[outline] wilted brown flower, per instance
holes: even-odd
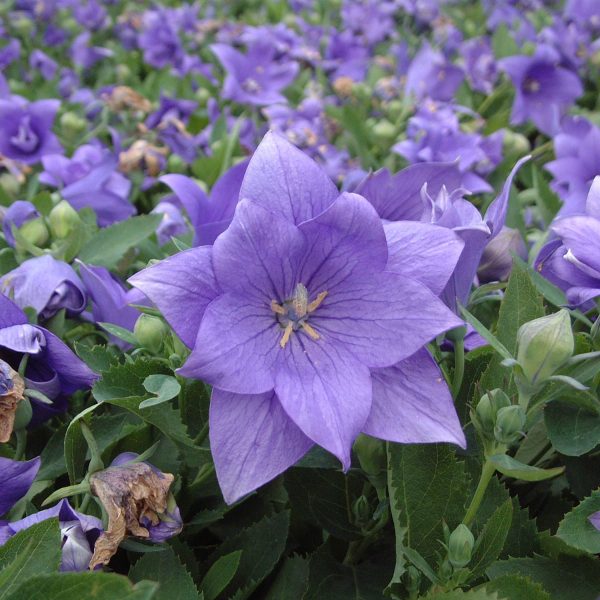
[[[119,169],[123,172],[128,173],[134,170],[145,167],[149,175],[153,177],[158,175],[161,169],[161,157],[166,156],[168,152],[167,148],[154,145],[145,140],[136,140],[128,150],[120,153],[119,158]]]
[[[128,109],[131,109],[146,113],[150,111],[152,106],[149,100],[128,86],[116,86],[108,93],[103,94],[102,98],[111,109],[116,112]]]
[[[98,497],[108,515],[108,526],[96,542],[90,565],[92,570],[98,565],[106,565],[115,553],[121,541],[128,535],[144,538],[152,537],[148,527],[159,524],[161,515],[167,513],[169,489],[174,479],[172,474],[162,473],[144,462],[111,467],[93,474],[90,478],[90,487],[93,494]]]
[[[334,90],[337,95],[343,97],[347,97],[351,95],[354,87],[354,81],[350,77],[344,76],[336,78],[332,85]]]
[[[0,359],[0,442],[4,443],[9,440],[13,430],[16,412],[18,404],[24,397],[25,383],[18,373],[11,368],[8,364]]]

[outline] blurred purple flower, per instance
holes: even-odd
[[[106,26],[109,22],[109,21],[106,9],[96,0],[87,0],[84,2],[79,2],[75,3],[73,13],[76,21],[85,29],[89,31],[96,31]]]
[[[71,46],[71,57],[74,64],[83,69],[91,69],[97,63],[113,55],[113,53],[110,49],[90,45],[91,36],[90,32],[85,31],[78,35],[73,42]]]
[[[162,246],[170,241],[172,237],[176,237],[184,234],[189,231],[188,227],[179,208],[172,203],[167,201],[162,201],[150,212],[153,214],[162,214],[162,219],[156,231],[159,244]]]
[[[50,80],[54,78],[58,69],[58,63],[40,50],[36,49],[31,52],[29,59],[29,64],[32,69],[38,70],[45,80]]]
[[[8,67],[8,66],[19,58],[21,51],[21,45],[18,39],[13,38],[8,41],[9,42],[0,49],[0,71]]]
[[[559,131],[560,118],[565,112],[583,92],[583,87],[579,78],[576,74],[560,66],[558,53],[548,46],[540,45],[533,56],[512,56],[501,59],[498,63],[500,68],[507,72],[515,88],[515,96],[511,116],[511,124],[519,125],[530,119],[544,134],[553,135]]]
[[[477,272],[477,277],[480,283],[486,283],[492,281],[503,281],[508,279],[512,268],[513,258],[512,254],[519,256],[522,260],[526,261],[528,256],[527,248],[519,230],[507,227],[503,227],[498,235],[492,238],[486,246],[483,252]]]
[[[0,291],[13,299],[20,308],[30,307],[35,309],[41,319],[45,320],[53,316],[61,309],[65,309],[69,316],[76,315],[83,311],[87,303],[87,299],[83,284],[71,266],[46,254],[26,260],[20,266],[0,277]]]
[[[40,467],[41,462],[39,457],[25,462],[11,460],[0,456],[0,515],[7,513],[17,501],[21,499],[28,491],[35,478]],[[1,384],[0,385],[0,396],[3,394]],[[2,523],[0,520],[0,532],[2,531]],[[0,543],[2,543],[2,534],[0,533]]]
[[[497,64],[492,50],[490,41],[486,37],[470,38],[462,44],[460,50],[464,62],[466,75],[470,85],[476,91],[486,94],[491,94],[498,76]]]
[[[144,61],[149,65],[158,69],[179,65],[183,59],[184,54],[182,45],[170,11],[166,9],[144,11],[142,19],[142,29],[138,36],[138,44],[143,53]]]
[[[62,148],[56,137],[52,132],[53,123],[60,104],[58,100],[41,100],[34,102],[28,102],[21,98],[14,96],[10,99],[0,100],[0,154],[12,159],[28,164],[38,163],[44,155],[62,153]]]
[[[211,446],[218,476],[226,501],[231,503],[286,470],[317,443],[336,455],[348,470],[352,442],[360,432],[400,442],[447,441],[464,445],[464,437],[438,368],[421,346],[442,332],[462,324],[414,274],[425,273],[434,266],[444,282],[450,277],[463,244],[456,237],[431,261],[431,227],[417,223],[401,240],[392,272],[388,260],[388,245],[382,221],[363,196],[341,193],[313,161],[276,134],[266,135],[251,161],[243,181],[234,221],[213,244],[179,253],[135,275],[129,281],[148,295],[192,352],[180,371],[183,376],[198,377],[214,385],[210,414]],[[413,305],[420,306],[419,318],[414,320]]]
[[[261,106],[288,101],[280,92],[294,81],[299,69],[298,65],[295,61],[276,60],[276,50],[274,46],[268,43],[256,42],[248,48],[247,54],[243,54],[231,46],[224,44],[213,44],[210,49],[216,55],[226,72],[222,93],[223,98],[244,104]]]

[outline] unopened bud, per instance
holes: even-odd
[[[494,431],[497,415],[500,409],[511,406],[510,398],[500,389],[494,389],[482,396],[479,401],[473,415],[473,420],[476,424],[478,429],[482,434],[491,439],[494,435]]]
[[[517,338],[518,346],[517,360],[520,365],[527,380],[534,385],[545,381],[551,376],[574,354],[574,340],[569,313],[566,309],[562,309],[556,313],[536,319],[525,324],[519,329]]]
[[[509,445],[517,441],[521,436],[525,426],[526,416],[525,412],[521,406],[514,405],[502,408],[498,412],[496,418],[496,423],[494,429],[494,435],[497,441],[503,444]]]
[[[172,173],[185,173],[187,170],[187,166],[184,160],[177,154],[173,153],[168,157],[167,162],[167,172]]]
[[[371,516],[371,512],[368,500],[363,494],[354,502],[353,511],[357,524],[363,524],[368,522]]]
[[[518,157],[523,156],[529,152],[531,148],[529,141],[525,136],[519,133],[507,129],[504,131],[503,144],[503,154],[506,156]]]
[[[35,218],[24,223],[19,230],[20,236],[25,240],[35,246],[40,247],[44,245],[48,239],[48,230],[42,218]]]
[[[50,211],[49,218],[50,228],[53,236],[59,239],[63,239],[69,236],[75,229],[81,225],[81,220],[79,216],[72,206],[67,201],[62,200]]]
[[[62,131],[67,137],[72,138],[84,132],[87,128],[87,120],[72,112],[65,112],[60,118],[60,126]]]
[[[21,186],[18,179],[11,173],[7,172],[0,174],[0,187],[8,196],[12,198],[16,197],[19,193]]]
[[[168,329],[163,320],[158,317],[146,314],[141,314],[134,327],[134,334],[141,345],[152,352],[158,352],[162,346],[164,338],[168,331]]]
[[[394,141],[397,135],[397,131],[395,126],[390,122],[384,119],[379,121],[374,124],[372,129],[374,136],[377,141],[390,142]]]
[[[470,562],[475,542],[473,534],[466,525],[460,524],[450,535],[448,546],[448,558],[453,567],[458,568],[464,567]]]
[[[355,451],[362,469],[367,475],[376,476],[387,470],[387,459],[385,447],[385,443],[380,440],[364,434],[360,434],[357,438],[354,444],[354,451]]]

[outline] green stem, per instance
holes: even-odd
[[[492,463],[486,460],[482,468],[481,476],[473,497],[463,520],[463,524],[469,526],[473,521],[480,506],[488,486],[496,470]]]
[[[464,374],[464,338],[460,337],[454,341],[454,370],[452,386],[452,394],[455,400],[460,392]]]
[[[25,453],[27,438],[27,431],[24,429],[15,430],[16,444],[16,448],[14,458],[14,460],[19,461],[24,457]]]

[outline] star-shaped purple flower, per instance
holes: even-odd
[[[431,252],[430,226],[412,223],[400,243],[405,247],[405,269],[398,259],[392,269],[384,225],[372,206],[360,194],[339,193],[334,185],[313,161],[276,134],[267,134],[248,166],[232,225],[212,245],[185,251],[137,274],[129,280],[152,300],[192,352],[180,371],[181,375],[202,379],[214,386],[210,418],[211,447],[220,484],[227,502],[232,502],[265,483],[296,462],[315,443],[334,453],[348,470],[352,443],[360,432],[395,441],[449,441],[464,445],[464,437],[440,371],[422,346],[439,334],[463,324],[415,274],[427,272],[435,263],[441,287],[450,278],[463,244],[451,231],[444,234],[443,252]]]

